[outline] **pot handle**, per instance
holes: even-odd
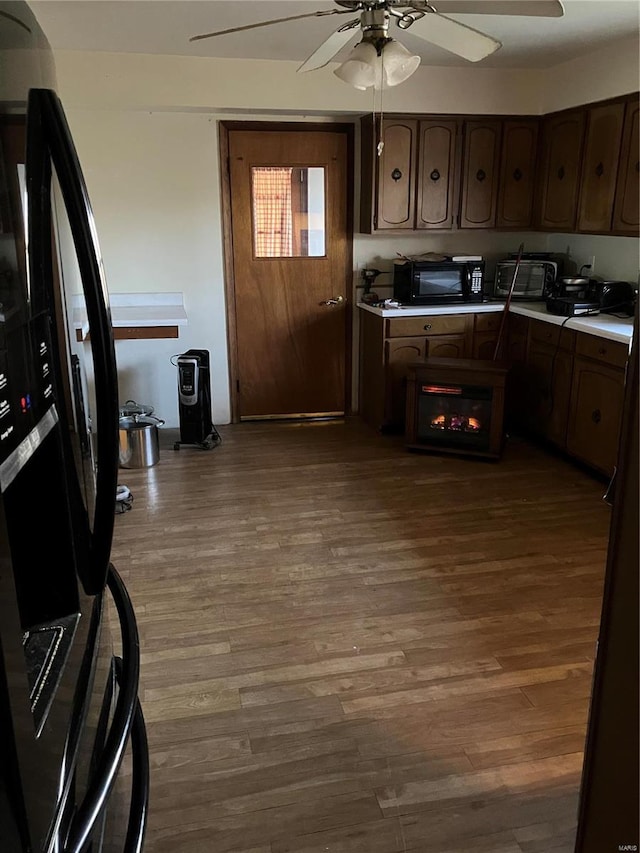
[[[153,420],[157,422],[156,426],[159,426],[165,424],[165,420],[153,415],[149,414],[135,414],[130,416],[135,423],[139,423],[141,419],[149,420]]]

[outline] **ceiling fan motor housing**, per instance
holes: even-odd
[[[375,46],[381,40],[387,41],[388,35],[390,17],[389,13],[386,9],[381,8],[377,9],[367,9],[361,13],[361,24],[363,35],[363,41],[372,42]]]

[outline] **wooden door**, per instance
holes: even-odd
[[[540,198],[540,228],[559,231],[573,231],[575,227],[577,209],[585,118],[585,112],[578,110],[550,117],[543,122],[543,132],[542,151],[539,170],[541,191]]]
[[[454,196],[457,122],[453,121],[420,121],[419,166],[416,211],[416,229],[452,229],[454,222],[455,211]]]
[[[504,122],[497,218],[496,225],[501,228],[528,228],[532,226],[538,131],[538,120],[524,120],[522,121],[508,121]]]
[[[567,448],[569,452],[606,474],[611,475],[615,464],[624,394],[624,371],[577,356],[574,363],[574,375],[571,399],[571,411],[567,439]]]
[[[375,228],[379,230],[390,229],[413,229],[415,220],[415,176],[417,145],[417,120],[388,119],[383,121],[383,135],[384,147],[378,160],[377,179],[377,196]]]
[[[344,413],[346,388],[347,296],[351,270],[351,244],[348,179],[348,135],[343,131],[237,129],[231,126],[228,135],[230,209],[236,341],[235,418],[335,415]]]
[[[501,132],[501,121],[470,121],[465,123],[465,135],[463,169],[463,179],[460,221],[460,228],[490,228],[495,227],[498,185]]]
[[[626,105],[621,154],[618,173],[613,223],[613,230],[634,236],[638,235],[640,224],[639,208],[640,146],[639,121],[640,105],[636,99]]]
[[[600,233],[610,231],[612,223],[613,206],[618,169],[624,112],[624,103],[615,103],[609,105],[592,108],[589,112],[582,175],[577,227],[581,231]]]

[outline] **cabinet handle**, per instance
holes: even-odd
[[[591,417],[593,422],[596,424],[600,423],[602,417],[601,412],[599,409],[595,409],[592,413]]]
[[[595,170],[595,174],[599,177],[603,176],[604,171],[604,167],[601,161],[597,166]]]
[[[391,176],[393,180],[397,182],[398,181],[402,178],[402,171],[397,168],[396,168],[391,172]]]
[[[486,178],[486,174],[483,169],[479,169],[476,175],[476,179],[481,182],[485,180]]]
[[[559,170],[558,168],[557,176],[559,180],[563,180],[565,176],[565,170],[563,166],[560,166]]]
[[[602,356],[606,355],[607,351],[606,348],[602,347],[598,349],[598,354]]]
[[[429,323],[424,325],[424,330],[426,331],[430,331],[432,328],[432,324]]]
[[[437,182],[440,178],[441,177],[440,172],[436,169],[434,169],[430,174],[430,179],[435,182]]]
[[[513,174],[513,177],[515,181],[519,181],[522,179],[523,175],[522,171],[518,168],[516,168]]]

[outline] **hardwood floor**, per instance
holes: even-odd
[[[113,560],[127,583],[138,617],[142,648],[141,695],[148,726],[152,772],[147,853],[428,853],[572,853],[594,649],[599,619],[610,510],[602,501],[603,485],[569,463],[513,438],[499,463],[406,452],[399,438],[380,436],[357,421],[309,424],[246,423],[222,428],[223,445],[211,451],[172,447],[176,431],[162,431],[161,462],[153,468],[120,472],[135,497],[132,511],[117,517]]]

